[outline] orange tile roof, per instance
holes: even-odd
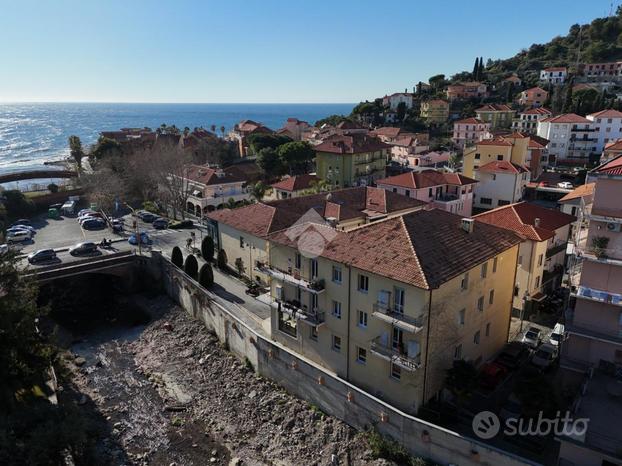
[[[482,124],[487,123],[482,120],[478,118],[474,117],[469,117],[471,118],[468,118],[456,121],[454,124]]]
[[[456,185],[460,186],[477,183],[478,181],[456,173],[444,173],[433,170],[425,170],[420,172],[409,172],[390,177],[383,179],[377,180],[377,185],[388,185],[415,189],[419,189],[448,184],[449,185]]]
[[[476,114],[478,112],[503,112],[514,111],[512,108],[507,105],[503,104],[487,104],[475,110]]]
[[[592,172],[605,174],[614,176],[618,176],[622,175],[622,155],[618,155],[618,156],[607,162],[592,170]]]
[[[479,167],[478,170],[480,171],[492,173],[511,173],[515,174],[524,173],[529,171],[528,169],[517,164],[516,164],[504,160],[500,161],[493,161],[489,162],[484,165]]]
[[[588,184],[581,185],[575,188],[574,190],[567,194],[557,202],[562,203],[576,199],[593,195],[595,183],[586,183]]]
[[[476,143],[479,145],[486,145],[505,146],[512,146],[512,142],[506,140],[502,137],[495,137],[491,139],[485,139]]]
[[[186,168],[186,178],[192,181],[206,185],[214,185],[247,181],[242,177],[240,173],[234,170],[225,169],[221,170],[214,169],[201,165],[188,165]],[[217,175],[221,172],[221,176]]]
[[[352,154],[376,151],[389,148],[390,146],[382,142],[378,139],[372,136],[365,134],[336,134],[327,138],[321,143],[314,147],[316,152],[326,152],[340,154]]]
[[[575,221],[575,217],[561,212],[557,210],[548,209],[535,204],[524,202],[517,203],[496,208],[473,217],[476,221],[486,223],[518,233],[528,239],[536,241],[544,241],[553,237],[556,230]],[[540,225],[535,227],[536,219],[540,219]]]
[[[397,136],[404,131],[400,128],[394,127],[379,127],[370,132],[371,135],[378,136],[384,136],[392,138],[398,137]]]
[[[310,188],[312,184],[320,180],[316,175],[310,174],[302,174],[304,175],[291,176],[287,177],[280,181],[271,185],[275,189],[292,192]]]
[[[472,268],[520,243],[520,237],[504,229],[482,223],[475,225],[472,233],[468,233],[461,228],[461,217],[438,209],[414,211],[412,213],[369,224],[347,232],[338,232],[330,242],[324,246],[320,256],[424,289],[434,289],[451,279],[464,273]],[[284,230],[270,235],[269,240],[292,247],[298,246]]]
[[[591,121],[583,117],[573,113],[564,114],[557,116],[548,118],[541,120],[542,122],[561,123],[592,123]]]
[[[622,112],[615,110],[611,109],[607,109],[588,115],[596,118],[622,118]]]
[[[530,114],[541,115],[552,115],[552,112],[548,109],[544,107],[538,107],[536,108],[531,108],[524,111],[520,112],[521,114],[525,114],[532,115]]]
[[[606,144],[604,150],[606,151],[608,150],[613,151],[622,150],[622,139],[618,139],[609,142]]]
[[[549,68],[544,68],[544,71],[566,71],[566,67],[547,67]]]

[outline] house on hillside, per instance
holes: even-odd
[[[256,134],[271,134],[274,132],[262,124],[249,120],[243,120],[236,124],[233,129],[228,135],[229,139],[237,143],[239,153],[241,157],[249,156],[249,147],[248,140],[249,136]]]
[[[455,122],[453,128],[453,134],[452,141],[458,146],[462,148],[469,146],[477,142],[491,137],[490,130],[491,124],[474,117],[463,119]]]
[[[293,140],[298,141],[302,140],[303,133],[308,130],[311,126],[308,122],[300,120],[296,118],[288,118],[286,122],[283,127],[277,130],[277,134],[284,134],[292,138]]]
[[[448,102],[440,99],[435,99],[421,102],[420,110],[420,114],[421,118],[425,119],[429,123],[437,124],[442,123],[448,120],[449,114],[449,106]]]
[[[446,90],[447,99],[451,101],[459,99],[464,99],[483,98],[488,96],[487,86],[483,83],[474,81],[476,82],[466,82],[457,84],[449,85]]]
[[[541,82],[548,84],[555,85],[561,85],[565,83],[567,76],[567,67],[549,67],[542,70],[541,69],[539,78]]]
[[[519,105],[530,107],[542,107],[546,102],[549,96],[548,92],[540,87],[536,86],[521,92],[518,101]]]
[[[595,129],[592,121],[584,117],[571,113],[543,119],[538,121],[537,135],[545,138],[551,142],[548,147],[549,153],[549,165],[560,164],[578,166],[587,165],[596,156],[597,138],[594,133]]]
[[[223,169],[216,169],[201,165],[188,165],[185,169],[184,185],[189,194],[186,203],[186,211],[196,216],[200,217],[218,208],[221,208],[232,199],[236,202],[247,200],[251,198],[247,188],[247,180],[242,177],[236,170],[227,168]]]
[[[549,109],[542,107],[535,108],[532,108],[519,112],[518,117],[513,119],[512,124],[512,130],[522,132],[531,133],[535,134],[537,130],[538,121],[551,117],[552,113]]]
[[[304,175],[286,176],[280,181],[271,185],[274,193],[273,196],[276,199],[285,199],[299,197],[306,190],[311,188],[321,180],[314,174],[302,174]]]
[[[491,130],[502,128],[510,128],[515,112],[512,108],[504,104],[487,104],[475,110],[476,115],[479,120],[489,123]]]

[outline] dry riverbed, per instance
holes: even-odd
[[[340,421],[325,415],[307,403],[291,396],[276,385],[255,375],[252,369],[226,351],[201,323],[192,319],[166,298],[148,299],[140,297],[141,307],[148,310],[154,320],[149,323],[132,327],[114,326],[87,336],[72,347],[68,363],[73,372],[71,392],[77,392],[79,404],[99,416],[105,432],[97,445],[102,464],[200,465],[206,464],[223,465],[326,465],[333,464],[380,465],[389,463],[383,460],[373,460],[365,437]]]

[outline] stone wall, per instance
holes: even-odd
[[[380,432],[400,442],[414,455],[424,457],[441,464],[512,466],[538,464],[427,422],[402,412],[277,343],[266,338],[217,302],[217,298],[174,266],[160,254],[154,253],[152,264],[153,271],[162,282],[168,295],[177,302],[191,315],[202,320],[232,352],[242,359],[248,359],[259,374],[276,382],[292,394],[311,403],[327,413],[361,430],[374,426]]]

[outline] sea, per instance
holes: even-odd
[[[218,135],[223,125],[227,132],[242,119],[249,119],[259,122],[272,129],[281,128],[289,116],[312,123],[331,114],[350,114],[354,104],[173,104],[115,103],[0,103],[0,174],[42,168],[46,163],[63,160],[69,156],[68,139],[70,135],[79,135],[85,148],[97,141],[100,130],[115,130],[125,127],[149,127],[154,129],[164,123],[182,128],[202,127],[209,130],[212,125],[216,125]],[[45,168],[53,168],[53,164]]]

